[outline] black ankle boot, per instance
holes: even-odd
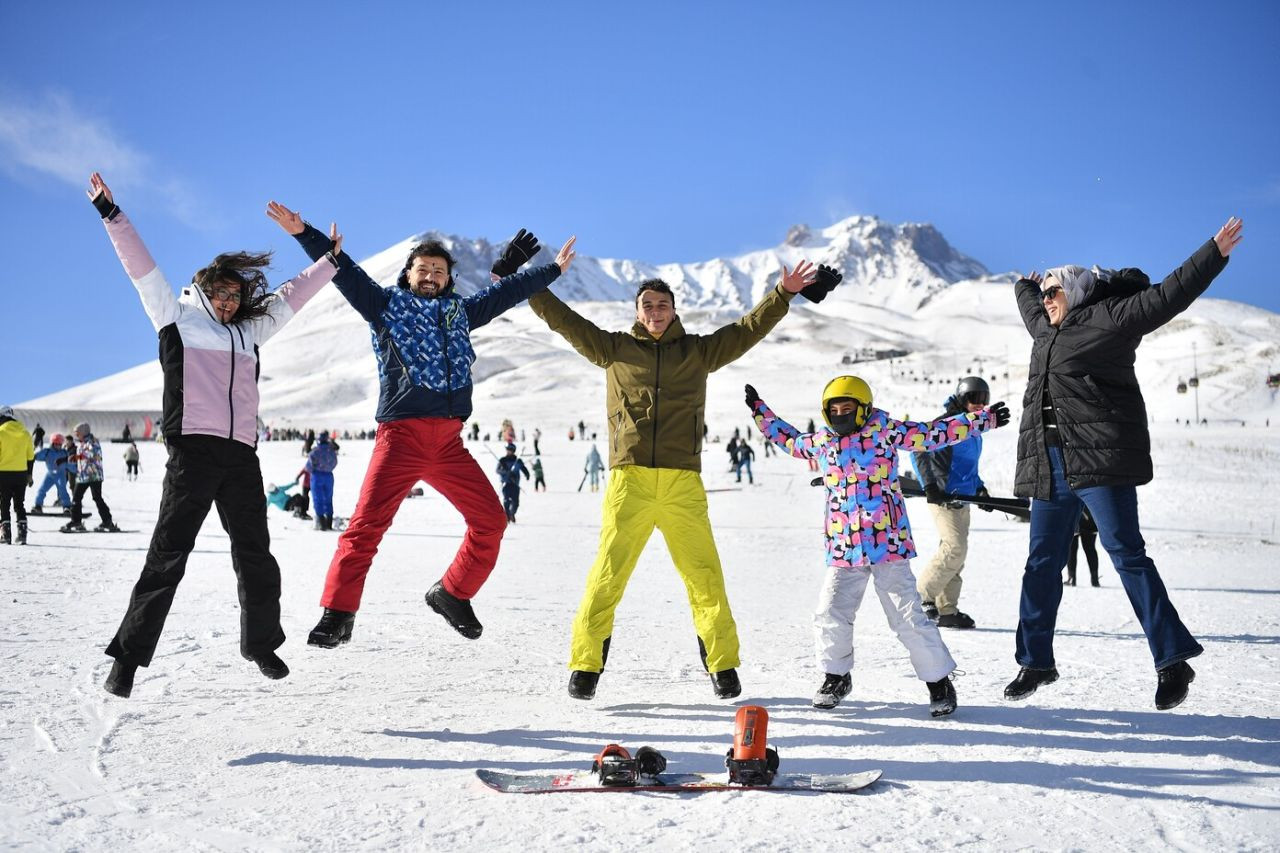
[[[1185,700],[1189,691],[1189,685],[1195,678],[1195,671],[1184,661],[1180,661],[1157,670],[1158,680],[1158,686],[1155,698],[1156,707],[1160,710],[1167,710],[1175,707]]]
[[[287,677],[290,671],[286,664],[272,651],[254,654],[241,654],[245,659],[254,662],[259,668],[263,675],[270,679],[277,680]]]
[[[457,598],[445,590],[441,582],[437,582],[426,594],[425,599],[431,608],[440,615],[460,634],[469,639],[476,639],[480,637],[483,629],[475,615],[469,600]]]
[[[717,698],[725,699],[734,698],[740,695],[742,688],[736,669],[732,668],[709,674],[713,685],[714,692]]]
[[[27,545],[28,524],[26,520],[21,520],[17,522],[17,528],[16,545]]]
[[[1015,679],[1006,686],[1004,693],[1005,699],[1020,700],[1034,693],[1040,685],[1054,683],[1059,677],[1057,670],[1053,667],[1046,669],[1035,669],[1027,667],[1022,667]]]
[[[930,706],[931,716],[936,717],[949,715],[954,712],[957,706],[957,698],[951,678],[948,676],[934,682],[926,682],[930,697]]]
[[[6,545],[11,544],[11,523],[8,521],[0,522],[0,544]]]
[[[351,612],[336,610],[325,608],[318,624],[310,631],[307,644],[324,648],[333,648],[342,643],[349,642],[352,636],[355,614]]]
[[[569,696],[576,699],[589,700],[594,697],[599,679],[600,673],[575,670],[571,672],[568,687]]]
[[[137,666],[116,660],[108,677],[104,683],[104,689],[109,693],[122,698],[128,698],[131,694]]]

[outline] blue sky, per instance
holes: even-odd
[[[436,3],[6,4],[0,14],[0,216],[5,261],[0,278],[6,345],[0,402],[18,402],[155,358],[153,332],[82,190],[92,169],[101,170],[171,281],[178,286],[219,251],[277,248],[276,282],[304,264],[302,252],[261,212],[273,197],[320,223],[336,218],[357,258],[427,228],[497,240],[528,226],[550,244],[576,232],[583,253],[660,262],[698,260],[776,245],[794,222],[820,227],[855,213],[934,223],[954,246],[997,271],[1073,263],[1144,267],[1153,277],[1166,275],[1233,213],[1245,219],[1245,242],[1210,294],[1280,310],[1280,240],[1280,3],[1110,3]]]

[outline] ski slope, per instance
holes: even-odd
[[[1019,704],[1000,698],[1014,672],[1013,636],[1027,528],[1001,515],[976,513],[962,606],[979,621],[977,630],[943,632],[962,670],[957,714],[937,721],[873,597],[861,608],[853,693],[833,712],[809,707],[821,674],[812,663],[810,618],[821,573],[820,498],[802,461],[757,455],[754,487],[734,483],[721,444],[709,444],[704,459],[711,511],[742,642],[744,695],[736,702],[716,701],[700,668],[688,607],[659,535],[652,537],[618,614],[609,664],[594,702],[576,702],[565,695],[568,630],[596,544],[601,495],[575,491],[588,447],[565,436],[569,419],[600,423],[598,400],[516,420],[517,430],[540,426],[549,492],[524,495],[518,523],[509,529],[496,571],[475,602],[486,633],[474,643],[455,634],[421,600],[460,540],[460,517],[433,492],[405,503],[374,564],[352,643],[331,651],[305,646],[335,538],[271,509],[273,548],[283,571],[288,680],[270,683],[238,655],[238,610],[225,535],[215,521],[205,523],[152,667],[141,671],[131,700],[111,698],[100,687],[111,662],[101,652],[117,625],[149,540],[163,469],[163,448],[144,444],[140,481],[124,482],[120,445],[109,445],[106,495],[125,534],[66,536],[53,532],[60,520],[34,518],[29,548],[0,548],[6,623],[0,691],[0,845],[20,849],[75,850],[812,850],[840,846],[890,849],[1268,850],[1280,839],[1280,700],[1275,651],[1280,633],[1280,541],[1274,504],[1280,469],[1280,428],[1155,425],[1157,480],[1139,492],[1148,542],[1179,610],[1206,648],[1188,702],[1169,713],[1153,710],[1155,680],[1145,642],[1105,555],[1101,587],[1066,590],[1056,646],[1062,679]],[[677,771],[716,772],[731,740],[733,712],[742,702],[763,704],[786,772],[833,773],[883,768],[884,779],[857,795],[635,794],[618,797],[517,797],[488,791],[473,775],[477,767],[525,772],[581,768],[604,742],[655,746]],[[350,440],[337,470],[337,513],[350,513],[371,443]],[[984,470],[994,492],[1007,492],[1014,432],[989,435]],[[268,443],[260,451],[268,479],[290,480],[302,462],[297,443]],[[910,503],[917,539],[926,555],[935,541],[928,512]],[[480,443],[472,446],[486,470],[495,464]],[[778,401],[780,412],[798,419],[808,412]],[[767,401],[780,380],[758,382]]]

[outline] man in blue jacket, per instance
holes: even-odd
[[[930,453],[911,454],[912,462],[924,488],[930,511],[939,534],[939,548],[921,572],[917,584],[926,614],[935,619],[939,627],[966,629],[975,627],[974,619],[958,609],[970,522],[969,504],[947,501],[944,495],[955,494],[987,496],[987,490],[978,472],[983,436],[975,435],[971,440]],[[982,410],[990,401],[989,385],[980,377],[970,376],[960,380],[955,392],[945,403],[943,417]]]
[[[506,455],[498,461],[497,471],[502,487],[504,510],[509,523],[515,523],[519,505],[520,491],[520,476],[522,472],[526,482],[530,477],[530,472],[523,462],[516,454],[517,449],[515,444],[509,442],[506,446]]]
[[[410,489],[421,479],[439,492],[463,515],[467,528],[463,542],[443,576],[426,594],[427,603],[464,637],[476,640],[483,630],[470,602],[493,571],[507,519],[490,482],[461,440],[461,428],[472,413],[472,363],[475,357],[469,333],[551,285],[572,263],[574,237],[565,242],[554,262],[519,274],[518,269],[539,251],[537,238],[521,229],[492,267],[497,283],[464,298],[454,292],[453,257],[441,242],[429,239],[411,250],[395,286],[381,287],[345,253],[340,254],[334,286],[370,325],[380,382],[375,446],[355,508],[331,561],[321,602],[323,617],[310,634],[307,643],[330,649],[350,639],[364,584],[377,547]],[[293,212],[271,202],[277,218],[310,255],[319,257],[332,250],[330,239]]]

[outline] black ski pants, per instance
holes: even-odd
[[[88,481],[81,480],[74,486],[71,511],[71,519],[73,523],[80,523],[83,518],[82,512],[83,500],[86,491],[90,492],[95,505],[99,513],[101,524],[108,525],[113,523],[110,509],[102,496],[102,480]]]
[[[28,486],[28,471],[0,471],[0,520],[7,523],[11,521],[11,503],[18,522],[26,522],[25,492]]]
[[[241,653],[249,657],[278,649],[286,639],[280,624],[281,580],[279,566],[270,552],[264,489],[259,461],[255,449],[235,440],[199,435],[172,438],[167,446],[169,454],[157,522],[141,575],[134,587],[124,619],[105,653],[125,663],[146,667],[151,660],[196,537],[212,505],[216,503],[219,517],[231,540],[232,565],[237,578],[241,615]]]

